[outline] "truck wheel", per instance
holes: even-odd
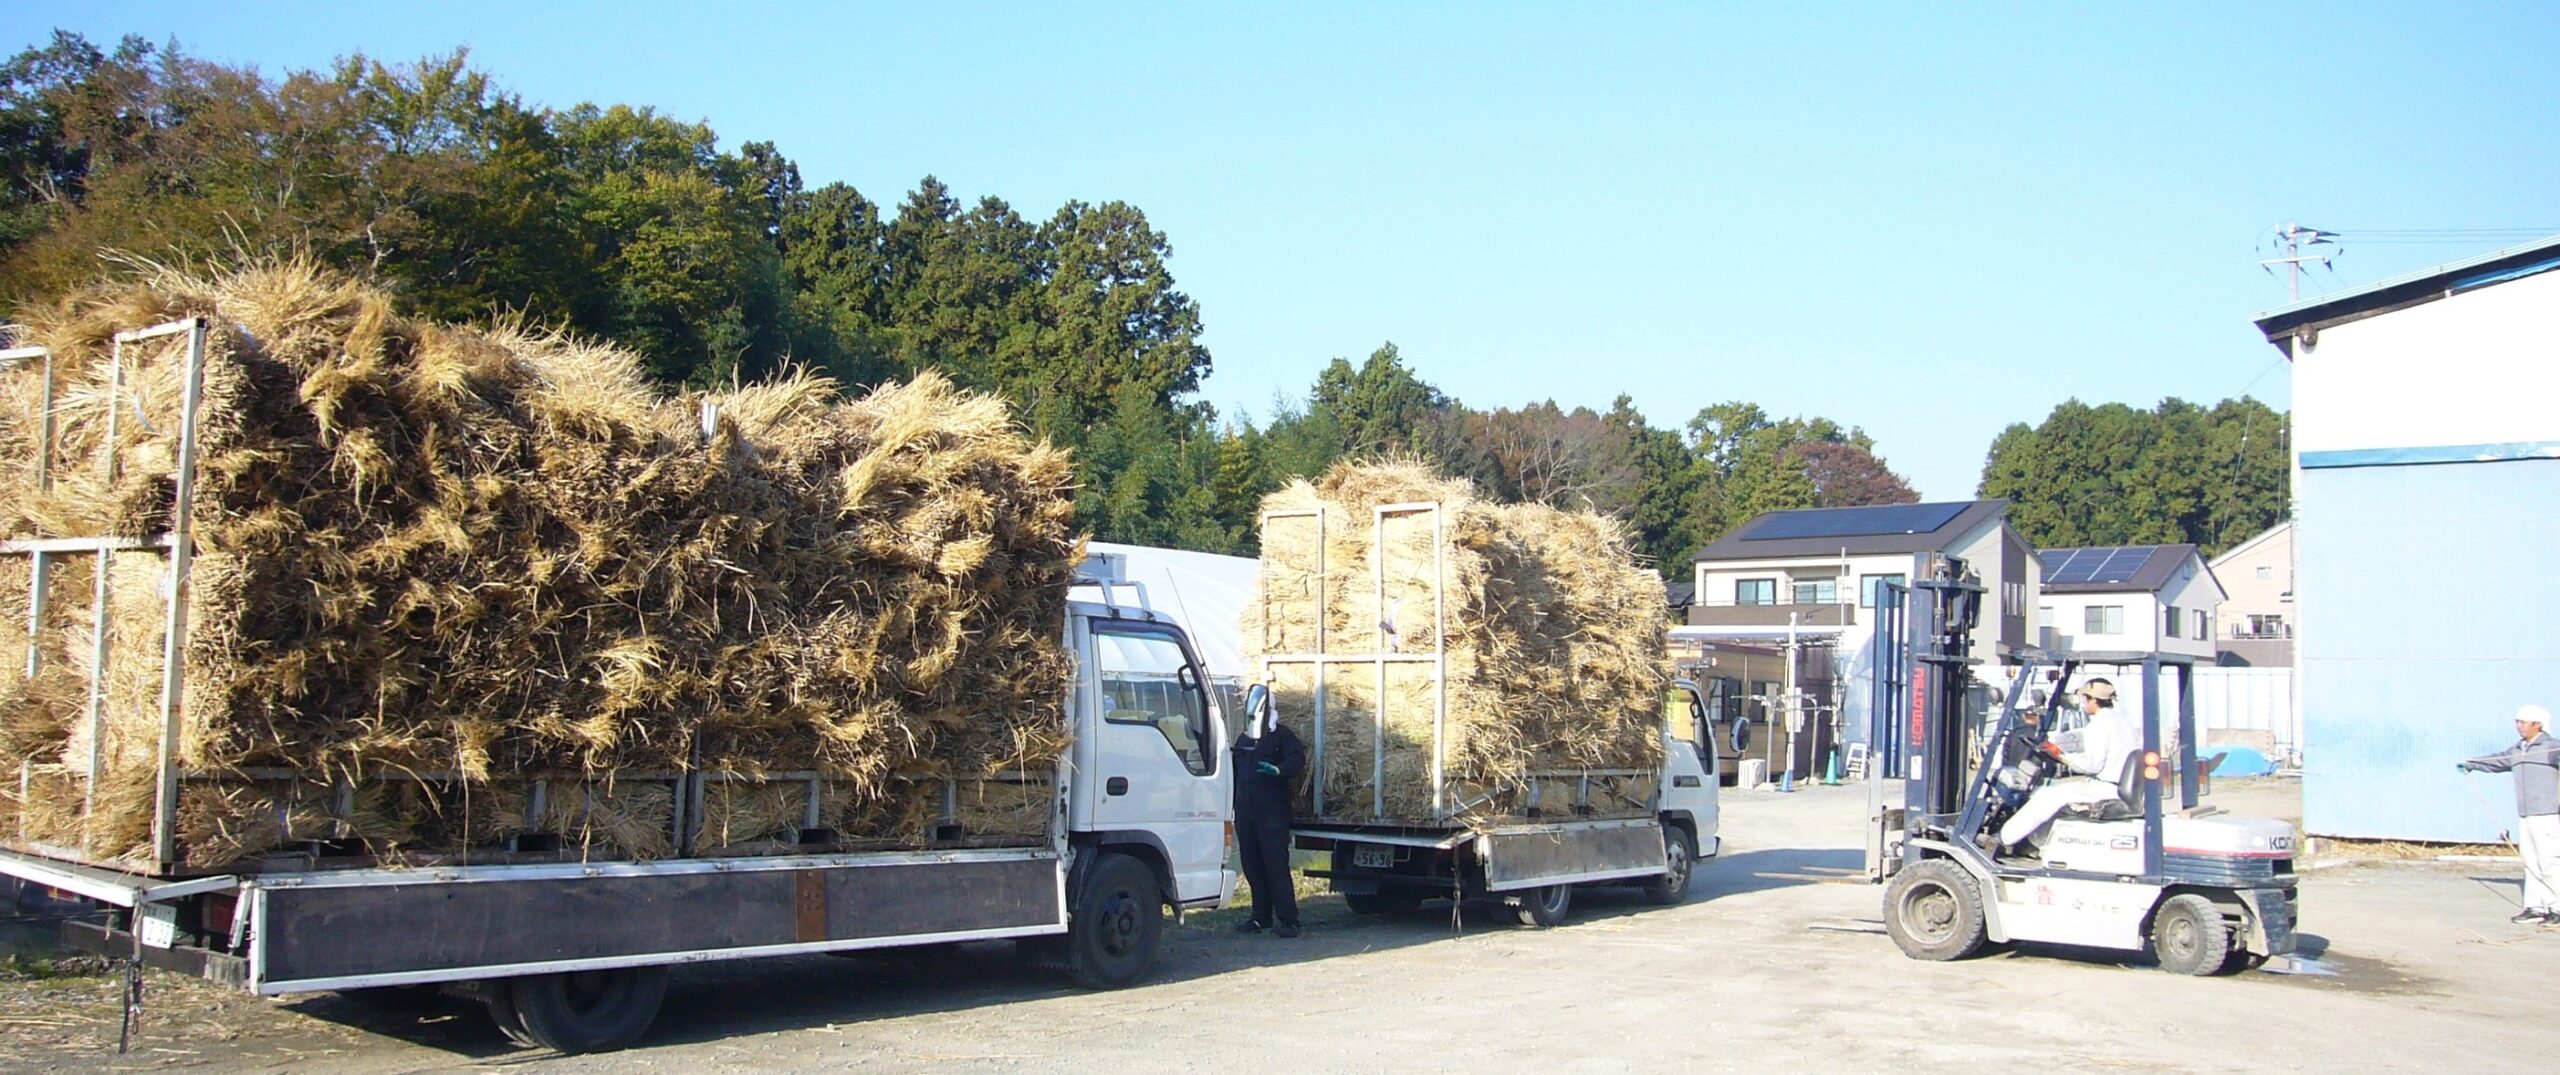
[[[1154,873],[1144,864],[1126,855],[1106,852],[1095,862],[1069,923],[1068,970],[1075,983],[1091,989],[1118,989],[1134,984],[1143,977],[1151,965],[1160,934],[1163,899]]]
[[[1347,907],[1355,913],[1370,916],[1408,916],[1418,911],[1423,901],[1423,896],[1409,891],[1389,889],[1373,893],[1345,893],[1344,897]]]
[[[2187,892],[2164,901],[2155,913],[2151,925],[2151,948],[2161,970],[2176,974],[2206,976],[2220,973],[2230,952],[2230,931],[2218,906],[2202,895]]]
[[[652,1025],[664,998],[669,975],[665,966],[538,975],[515,978],[503,983],[523,1032],[535,1042],[566,1054],[614,1051],[632,1044]]]
[[[1685,833],[1678,829],[1666,829],[1664,833],[1666,870],[1645,882],[1643,890],[1648,902],[1657,905],[1675,905],[1685,898],[1694,868],[1694,856]]]
[[[1550,928],[1560,925],[1566,920],[1571,904],[1572,886],[1568,884],[1556,884],[1529,890],[1516,897],[1515,912],[1520,925],[1542,928]]]
[[[505,1038],[515,1045],[526,1048],[540,1047],[527,1031],[512,999],[512,991],[507,982],[499,981],[489,985],[485,1001],[492,1022]]]
[[[1973,877],[1958,865],[1946,859],[1928,859],[1899,871],[1886,892],[1884,914],[1889,935],[1909,958],[1946,962],[1969,957],[1979,952],[1986,939],[1986,922],[1979,892]]]

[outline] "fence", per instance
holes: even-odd
[[[2301,730],[2294,703],[2295,669],[2288,667],[2197,667],[2194,698],[2199,732],[2205,747],[2220,745],[2249,745],[2262,736],[2268,740],[2270,759],[2283,766],[2299,766],[2301,758]]]

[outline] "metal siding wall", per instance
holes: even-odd
[[[2560,461],[2529,461],[2305,470],[2299,499],[2301,680],[2304,702],[2305,828],[2314,833],[2349,837],[2488,842],[2514,822],[2509,778],[2456,774],[2453,762],[2512,744],[2512,710],[2522,702],[2560,703],[2560,642],[2551,619],[2560,606],[2560,564],[2551,547],[2560,523]]]
[[[2202,750],[2230,737],[2217,738],[2215,732],[2269,732],[2279,753],[2298,752],[2302,736],[2293,719],[2294,670],[2290,668],[2198,667],[2195,700]],[[2270,757],[2281,766],[2285,757]]]

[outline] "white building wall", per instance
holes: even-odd
[[[2042,607],[2052,609],[2049,624],[2053,629],[2055,646],[2064,650],[2153,652],[2158,645],[2162,619],[2159,602],[2148,592],[2120,592],[2116,593],[2048,593],[2041,596]],[[2123,633],[2114,634],[2090,634],[2085,630],[2087,610],[2094,606],[2117,606],[2123,609]]]
[[[2211,567],[2226,593],[2216,629],[2218,637],[2229,638],[2248,632],[2251,615],[2282,617],[2287,624],[2293,621],[2291,596],[2293,585],[2292,525],[2288,522],[2214,560]]]
[[[2545,385],[2554,344],[2548,333],[2560,304],[2560,272],[2547,272],[2321,330],[2310,348],[2297,348],[2292,364],[2293,434],[2297,453],[2549,441],[2554,427],[2552,394]]]
[[[2198,559],[2192,559],[2161,591],[2159,605],[2181,609],[2180,633],[2174,639],[2165,635],[2165,612],[2154,626],[2160,630],[2155,635],[2160,652],[2192,655],[2209,663],[2215,654],[2215,618],[2221,605],[2221,595],[2213,578]],[[2205,628],[2200,632],[2189,617],[2204,617]]]

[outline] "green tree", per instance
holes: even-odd
[[[2093,407],[2071,399],[2059,405],[2038,426],[2012,425],[1996,436],[1986,456],[1980,495],[2012,499],[2010,520],[2038,547],[2126,544],[2195,543],[2210,557],[2287,517],[2287,459],[2283,446],[2286,418],[2252,399],[2226,400],[2209,410],[2171,397],[2147,412],[2114,402]]]

